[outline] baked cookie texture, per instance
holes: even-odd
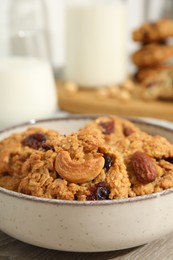
[[[77,200],[81,201],[92,200],[108,200],[132,197],[152,193],[173,187],[173,145],[164,138],[160,136],[152,136],[142,131],[135,125],[129,121],[115,116],[105,116],[93,120],[76,132],[69,135],[62,135],[55,131],[36,127],[30,128],[23,132],[13,134],[0,142],[0,186],[10,190],[26,194],[45,198],[65,200]]]
[[[139,83],[143,83],[146,79],[150,77],[154,77],[158,75],[163,72],[167,72],[165,73],[172,72],[173,70],[173,65],[165,64],[161,64],[154,67],[150,67],[150,66],[143,68],[138,68],[140,69],[136,72],[135,77],[135,78]]]
[[[172,58],[173,54],[173,46],[156,44],[149,44],[147,45],[146,45],[132,55],[132,59],[135,65],[136,65],[140,68],[151,67],[157,66],[158,68],[159,64],[164,64],[162,63],[167,62]]]
[[[168,70],[170,69],[164,70],[165,69],[161,70],[157,73],[151,73],[147,78],[143,80],[143,84],[141,86],[141,90],[140,95],[143,99],[148,100],[154,100],[158,99],[171,101],[172,99],[173,101],[173,70]]]
[[[146,44],[150,43],[163,41],[172,36],[173,36],[173,20],[168,18],[165,18],[155,22],[146,23],[141,26],[133,32],[133,40],[141,43]]]
[[[133,40],[139,42],[140,46],[138,50],[132,54],[132,60],[135,65],[137,70],[134,76],[135,81],[141,85],[141,94],[142,98],[146,100],[155,99],[166,99],[173,100],[173,95],[172,91],[173,85],[167,83],[170,82],[171,76],[170,76],[173,71],[173,63],[172,65],[173,57],[173,47],[170,41],[168,45],[168,41],[173,35],[173,20],[169,18],[165,18],[154,22],[149,22],[144,24],[135,30],[132,35]]]

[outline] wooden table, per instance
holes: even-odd
[[[29,245],[12,238],[1,232],[0,233],[0,260],[58,260],[56,259],[65,260],[115,260],[113,259],[120,260],[173,260],[173,233],[166,236],[161,239],[145,245],[135,248],[123,250],[107,252],[97,253],[78,253],[57,251],[45,249]]]
[[[57,82],[59,105],[60,109],[68,112],[82,114],[115,114],[121,116],[132,116],[145,117],[149,117],[173,121],[173,101],[167,102],[169,101],[161,101],[157,100],[153,101],[145,101],[141,99],[120,100],[115,98],[107,97],[98,94],[98,90],[94,89],[84,88],[80,88],[76,91],[66,88],[61,82]]]

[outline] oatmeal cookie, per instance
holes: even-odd
[[[162,41],[166,40],[167,38],[173,36],[173,20],[168,18],[164,18],[156,22],[146,23],[144,24],[133,32],[133,40],[136,41],[143,43],[143,44]]]
[[[21,177],[27,174],[26,170],[24,167],[24,162],[29,158],[32,153],[39,149],[42,151],[46,151],[53,148],[49,145],[50,140],[54,139],[55,138],[59,135],[56,131],[44,129],[45,128],[39,128],[31,127],[26,130],[26,131],[19,133],[12,134],[11,136],[5,139],[0,142],[0,176],[4,174],[7,172],[12,175],[20,176],[21,174]]]
[[[152,67],[156,67],[163,63],[168,62],[170,61],[173,56],[173,46],[169,45],[150,44],[148,45],[146,45],[141,49],[137,51],[132,55],[132,59],[135,65],[139,67],[139,68]]]
[[[152,77],[158,74],[158,75],[163,71],[173,71],[173,65],[167,65],[161,64],[160,66],[152,67],[141,68],[140,71],[139,69],[135,75],[135,80],[136,80],[140,83],[142,83],[147,79],[150,77]]]
[[[89,123],[82,129],[78,132],[84,134],[89,132],[90,133],[94,136],[96,136],[106,144],[111,145],[115,145],[117,141],[121,138],[127,137],[128,136],[135,132],[137,132],[141,130],[135,125],[131,122],[127,120],[114,116],[107,116],[103,117],[100,117],[95,120],[94,120]]]
[[[116,143],[115,147],[113,147],[113,151],[114,149],[117,151],[121,154],[122,154],[125,159],[125,160],[131,155],[137,151],[141,151],[146,153],[152,158],[158,159],[159,160],[163,158],[172,158],[173,156],[173,144],[170,143],[167,139],[163,137],[158,135],[152,136],[142,131],[138,132],[135,132],[126,138],[120,139]]]
[[[135,196],[139,196],[149,194],[167,189],[173,187],[173,164],[166,160],[162,159],[160,160],[152,159],[153,167],[155,168],[156,174],[156,178],[151,182],[147,182],[149,183],[142,182],[138,179],[136,174],[134,174],[134,169],[133,169],[131,161],[127,164],[127,169],[129,176],[129,177],[131,184],[131,188],[135,195]]]
[[[103,199],[119,198],[128,197],[130,190],[130,184],[122,156],[118,152],[112,153],[105,144],[103,140],[86,131],[72,134],[67,136],[56,134],[52,136],[49,132],[43,129],[36,129],[30,129],[21,133],[13,135],[1,142],[0,157],[3,164],[0,173],[0,182],[1,186],[26,194],[41,197],[70,200]],[[15,139],[15,145],[21,149],[12,152],[14,148],[13,144]],[[8,153],[4,155],[5,146]],[[8,177],[8,184],[5,183]]]
[[[26,194],[45,198],[67,200],[77,200],[81,201],[90,200],[103,200],[125,198],[147,194],[173,187],[173,145],[168,142],[164,137],[158,136],[152,136],[142,131],[130,121],[113,116],[104,116],[91,121],[76,132],[69,135],[63,135],[51,130],[40,128],[30,128],[23,132],[14,134],[5,139],[0,142],[0,186],[10,190]]]
[[[173,187],[173,145],[168,142],[164,137],[158,136],[152,136],[146,133],[142,132],[136,132],[131,135],[124,140],[126,141],[121,140],[117,143],[115,149],[120,152],[123,156],[126,167],[131,185],[131,189],[135,197],[136,196],[150,194],[154,192],[160,191],[168,188]]]
[[[163,70],[162,72],[154,74],[145,79],[142,83],[141,86],[140,96],[143,98],[141,99],[150,100],[160,99],[165,100],[173,100],[173,70]]]

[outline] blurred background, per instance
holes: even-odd
[[[49,45],[49,49],[51,57],[51,62],[55,71],[64,64],[64,22],[63,11],[67,1],[65,0],[43,0],[43,3],[45,11],[44,18],[39,16],[37,21],[33,21],[33,26],[38,27],[36,26],[42,27],[48,31],[45,32]],[[131,35],[132,31],[145,21],[150,20],[156,20],[161,17],[166,16],[171,16],[173,12],[171,0],[152,0],[148,1],[144,0],[127,0],[128,4],[128,43],[129,53],[136,49],[136,45],[131,39]],[[0,0],[0,36],[2,33],[6,25],[6,20],[8,16],[8,8],[9,0]],[[14,3],[18,1],[13,0]],[[13,13],[14,17],[16,15]]]
[[[155,79],[148,83],[144,84],[143,88],[137,87],[134,76],[136,72],[141,72],[141,68],[132,62],[131,55],[139,50],[143,51],[146,44],[142,42],[136,43],[132,37],[132,33],[146,22],[155,22],[163,17],[173,18],[173,0],[167,0],[40,0],[0,0],[0,127],[10,126],[10,125],[32,119],[42,118],[55,115],[57,111],[64,111],[76,113],[109,113],[122,115],[155,117],[172,120],[170,113],[171,105],[167,99],[173,99],[172,75],[163,75],[162,86],[159,79]],[[165,98],[163,87],[166,83],[170,94],[166,96],[166,103],[160,102],[160,97]],[[166,43],[157,42],[155,50],[162,53],[162,48],[167,48]],[[159,101],[151,104],[152,110],[145,99]],[[141,99],[140,88],[144,93]]]

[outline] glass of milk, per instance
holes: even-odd
[[[65,17],[65,43],[66,41],[65,50],[65,70],[64,75],[66,80],[71,80],[81,86],[88,87],[96,87],[120,83],[126,79],[127,75],[128,54],[127,53],[127,0],[69,0],[67,3]]]
[[[48,51],[44,32],[41,27],[32,25],[33,19],[34,21],[32,14],[34,6],[33,5],[31,10],[28,5],[22,7],[21,4],[32,4],[32,0],[28,1],[22,0],[17,1],[11,1],[11,5],[8,10],[12,10],[9,19],[10,19],[1,32],[0,37],[0,128],[6,127],[29,120],[43,118],[52,116],[55,114],[57,107],[57,96],[54,78],[51,66],[49,60]],[[34,0],[35,3],[40,1]]]

